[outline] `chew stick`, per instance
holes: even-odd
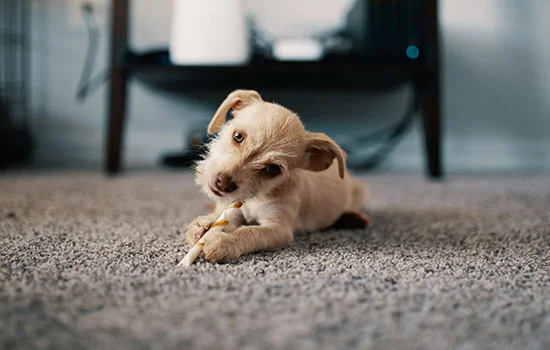
[[[210,234],[217,232],[224,232],[228,233],[234,231],[241,224],[242,214],[241,210],[242,202],[236,202],[225,209],[217,220],[214,222],[203,236],[191,249],[178,264],[177,266],[189,267],[195,262],[202,252],[205,242],[205,237]]]

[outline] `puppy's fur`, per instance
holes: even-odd
[[[361,183],[349,176],[345,164],[345,153],[331,138],[322,133],[307,132],[295,113],[279,105],[263,101],[258,92],[247,90],[236,90],[225,99],[209,124],[208,133],[220,133],[209,145],[206,157],[196,165],[196,181],[207,195],[216,202],[216,208],[211,214],[199,217],[189,225],[187,235],[188,244],[194,245],[229,204],[236,201],[246,201],[242,209],[246,223],[231,234],[221,233],[207,236],[203,251],[205,259],[212,262],[224,262],[255,251],[273,250],[290,245],[293,241],[294,233],[315,231],[329,227],[342,218],[352,218],[354,223],[366,227],[368,218],[359,213],[365,206],[365,189]],[[226,116],[231,109],[234,118],[226,123]]]

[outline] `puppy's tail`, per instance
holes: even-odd
[[[361,181],[352,177],[351,182],[351,192],[352,194],[351,209],[360,212],[365,210],[367,206],[368,196],[368,190],[365,184]]]

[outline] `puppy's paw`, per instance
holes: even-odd
[[[203,248],[203,255],[206,260],[212,263],[219,263],[228,262],[237,258],[241,255],[235,237],[230,234],[220,232],[208,234],[205,239],[205,244]]]
[[[206,216],[200,216],[189,224],[187,229],[186,238],[187,242],[192,246],[196,244],[209,228],[214,221],[210,217]]]

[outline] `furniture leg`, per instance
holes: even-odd
[[[127,99],[127,81],[128,75],[124,66],[124,58],[127,48],[128,20],[128,0],[113,0],[112,7],[111,49],[110,64],[110,77],[108,107],[106,158],[105,169],[107,173],[112,174],[119,173],[121,166],[121,156],[123,145],[124,128]]]
[[[426,61],[429,68],[424,74],[421,85],[422,112],[423,120],[426,154],[427,173],[431,177],[437,179],[443,177],[442,160],[441,103],[439,45],[438,0],[427,0],[426,5],[426,15],[424,23],[424,28],[426,43]]]
[[[431,178],[441,178],[443,175],[442,165],[441,114],[441,107],[440,94],[439,77],[437,72],[429,72],[424,87],[422,109],[424,137],[425,141],[427,173]]]

